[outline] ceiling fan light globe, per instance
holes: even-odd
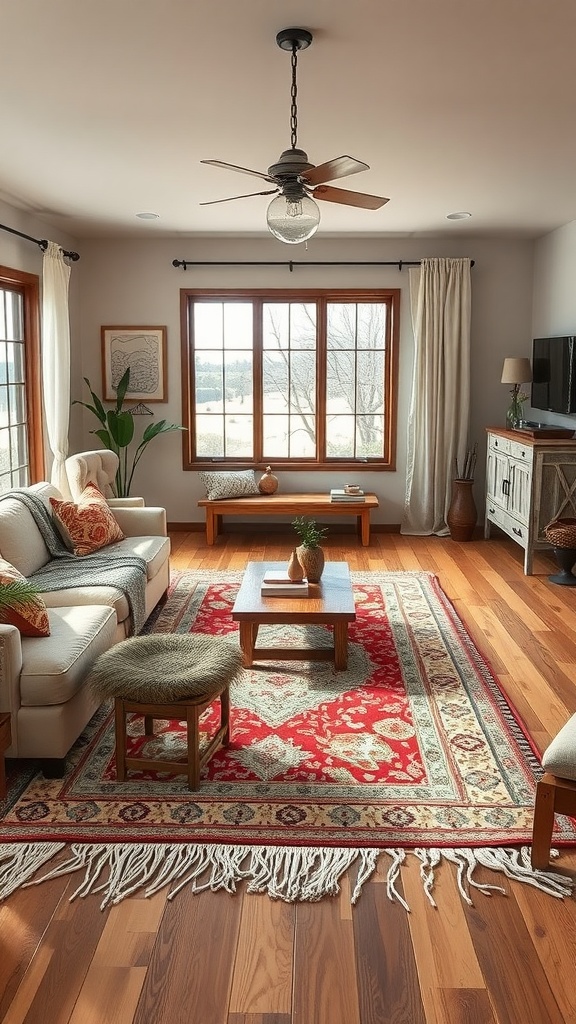
[[[267,211],[267,224],[270,231],[276,238],[288,244],[296,244],[306,241],[314,235],[318,228],[320,221],[320,211],[315,201],[307,196],[289,198],[280,194],[270,202]]]

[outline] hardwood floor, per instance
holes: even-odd
[[[0,908],[0,1018],[8,1024],[316,1024],[576,1024],[576,897],[562,901],[507,880],[508,897],[477,895],[473,909],[461,900],[452,866],[443,867],[436,881],[437,910],[424,897],[416,858],[409,858],[400,882],[412,913],[387,899],[382,869],[365,885],[357,906],[350,906],[348,879],[340,896],[314,904],[287,905],[256,895],[182,892],[170,903],[163,892],[150,899],[131,898],[102,913],[97,894],[68,903],[75,883],[66,877],[14,893]],[[324,545],[328,558],[347,560],[352,570],[434,570],[541,750],[576,709],[576,589],[552,585],[546,577],[555,567],[547,556],[536,557],[534,577],[523,576],[521,549],[505,538],[459,544],[450,540],[374,532],[368,549],[358,546],[352,534],[330,534]],[[258,533],[225,535],[209,549],[202,533],[173,533],[173,568],[241,569],[248,559],[286,559],[294,537]],[[561,868],[576,874],[576,851],[561,853]],[[495,881],[487,871],[479,879]]]

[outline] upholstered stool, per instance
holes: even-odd
[[[542,758],[542,763],[545,773],[537,785],[534,815],[531,860],[533,869],[544,869],[548,868],[555,812],[576,817],[576,713],[569,720],[545,751]]]
[[[117,781],[125,780],[127,769],[153,770],[173,774],[187,773],[189,789],[198,789],[201,769],[219,746],[229,744],[229,684],[241,667],[241,654],[237,644],[225,638],[200,634],[154,634],[130,638],[109,649],[97,659],[90,675],[90,686],[100,698],[115,698],[116,754]],[[153,735],[153,719],[172,719],[185,720],[187,724],[187,763],[126,756],[126,720],[130,713],[144,716],[145,735]],[[199,720],[202,713],[218,696],[220,700],[220,726],[200,756],[199,744]]]

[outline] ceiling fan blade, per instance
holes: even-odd
[[[246,198],[254,196],[260,196],[276,194],[280,191],[277,189],[235,196],[217,200],[198,203],[201,205],[213,205],[238,199]]]
[[[347,155],[344,155],[316,166],[302,173],[300,177],[309,184],[314,185],[330,181],[362,171],[369,169],[369,165]]]
[[[261,178],[269,182],[273,182],[276,180],[268,174],[217,160],[201,160],[200,163],[233,170],[242,173],[247,174]]]
[[[362,193],[333,187],[324,185],[318,185],[312,192],[313,198],[335,203],[356,207],[375,210],[380,208],[388,202],[388,198],[380,197]]]

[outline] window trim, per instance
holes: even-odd
[[[40,287],[38,275],[0,265],[0,286],[8,289],[12,288],[20,292],[23,297],[25,380],[28,435],[30,482],[35,483],[44,479],[45,473],[43,426],[40,367],[41,363],[40,324]]]
[[[268,460],[251,458],[223,459],[193,459],[194,394],[192,386],[194,362],[194,352],[189,333],[189,311],[190,299],[210,298],[223,300],[302,301],[321,300],[318,307],[318,320],[321,337],[325,337],[325,311],[327,302],[386,302],[388,306],[384,395],[386,414],[384,425],[386,460],[347,460],[333,459],[322,461],[318,459],[298,461],[280,458],[274,460],[274,467],[288,472],[310,472],[342,470],[354,472],[396,471],[399,323],[401,289],[392,288],[315,289],[239,288],[186,288],[180,290],[182,419],[187,429],[182,432],[182,465],[184,471],[223,470],[249,466],[263,470]],[[255,394],[254,417],[258,434],[262,428],[262,410]],[[322,417],[318,423],[317,438],[323,447],[325,439],[325,423]],[[317,375],[317,403],[324,383],[326,370],[324,365],[323,373]],[[260,363],[261,343],[255,350],[254,371],[261,373]]]

